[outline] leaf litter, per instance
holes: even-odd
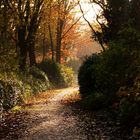
[[[22,140],[121,140],[125,139],[130,140],[135,140],[131,135],[122,133],[122,131],[118,123],[112,120],[108,117],[106,112],[103,111],[93,112],[82,109],[80,105],[76,103],[81,99],[78,92],[78,88],[65,88],[67,89],[62,89],[45,92],[38,95],[36,97],[33,101],[28,104],[23,106],[24,110],[14,113],[6,113],[4,114],[0,124],[0,139],[5,140],[13,140],[17,139]]]

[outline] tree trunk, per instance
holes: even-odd
[[[48,23],[49,36],[50,40],[50,44],[52,56],[52,61],[54,61],[54,47],[52,33],[51,26],[51,22],[52,10],[51,11],[52,6],[52,2],[50,0],[49,6],[49,10]]]
[[[61,44],[62,38],[62,34],[64,23],[64,21],[59,18],[58,17],[57,30],[57,38],[56,51],[56,62],[61,63]]]
[[[34,34],[33,34],[29,35],[29,36],[27,44],[28,42],[28,50],[29,54],[30,66],[32,66],[36,64],[35,53],[35,39]],[[30,33],[31,33],[31,32],[30,31]]]
[[[62,36],[61,30],[60,21],[58,21],[57,30],[57,35],[56,39],[57,37],[56,44],[57,42],[56,47],[56,62],[61,63],[61,34]]]
[[[27,41],[28,49],[29,54],[30,66],[32,66],[36,64],[35,51],[35,35],[37,31],[38,26],[37,21],[37,16],[35,13],[31,20],[29,28],[28,32],[29,30],[29,33],[27,37]]]
[[[50,23],[49,24],[48,26],[49,30],[50,43],[52,56],[52,61],[54,61],[54,48],[52,35]]]
[[[57,41],[56,52],[56,62],[61,63],[61,37],[59,33],[58,33],[57,37]]]
[[[29,50],[29,54],[30,66],[32,66],[36,64],[35,53],[35,48],[33,44],[31,46],[30,44]]]
[[[42,62],[45,60],[46,52],[45,39],[45,33],[44,31],[43,39],[42,44],[43,42],[42,47],[43,45],[43,49],[42,52],[43,50],[43,55]]]
[[[26,28],[27,27],[23,26],[19,28],[18,31],[18,39],[19,53],[19,67],[21,71],[24,71],[26,67],[26,63],[27,53],[27,45],[25,39]]]

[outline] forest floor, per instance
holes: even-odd
[[[6,119],[0,124],[0,140],[13,140],[17,139],[22,140],[127,140],[134,139],[128,134],[122,133],[122,129],[120,127],[118,123],[109,118],[107,114],[103,111],[93,112],[82,109],[78,103],[76,102],[80,100],[80,96],[78,92],[78,88],[67,88],[65,89],[53,90],[43,93],[41,93],[31,100],[33,101],[24,106],[24,111],[18,113],[12,114],[5,114]]]

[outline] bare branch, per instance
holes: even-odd
[[[104,47],[102,42],[99,38],[96,32],[90,23],[86,18],[81,5],[79,1],[79,5],[82,15],[84,19],[88,24],[92,31],[95,35],[97,37],[98,41],[101,46],[103,50],[104,51],[105,51],[105,47]]]

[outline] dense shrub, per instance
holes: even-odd
[[[46,61],[44,61],[39,64],[38,63],[38,67],[42,70],[47,74],[50,81],[54,84],[58,84],[59,81],[60,83],[60,75],[59,68],[58,64],[50,60]]]
[[[71,68],[68,67],[57,63],[50,60],[49,60],[42,62],[39,64],[38,65],[39,68],[45,72],[48,76],[49,80],[53,83],[55,87],[67,87],[72,85],[74,81],[74,73]]]
[[[93,54],[93,55],[89,57],[84,61],[79,70],[78,77],[78,81],[80,88],[80,94],[81,92],[82,96],[85,96],[89,94],[95,90],[96,84],[96,79],[95,75],[97,74],[93,75],[92,73],[94,73],[96,66],[97,65],[100,63],[100,59],[99,55],[95,54]]]
[[[52,88],[52,84],[62,86],[70,86],[73,84],[74,78],[74,74],[71,68],[65,67],[67,66],[60,65],[50,61],[45,62],[47,63],[44,62],[37,67],[34,66],[28,69],[23,73],[16,71],[12,72],[0,73],[0,113],[5,110],[6,111],[17,105],[24,103],[28,103],[31,97],[40,92],[45,91],[51,88]],[[51,83],[50,81],[49,79],[51,79]],[[42,71],[41,69],[42,67]],[[48,77],[47,75],[48,73]]]
[[[139,67],[140,65],[140,52],[138,48],[138,45],[140,45],[139,36],[139,34],[134,30],[130,28],[126,29],[124,29],[120,32],[119,33],[120,39],[115,40],[110,42],[109,44],[109,48],[105,51],[97,55],[93,54],[93,55],[87,58],[80,68],[78,78],[79,83],[80,87],[80,92],[85,98],[88,94],[88,99],[93,101],[95,100],[91,99],[90,98],[91,95],[93,99],[94,98],[94,94],[98,93],[102,93],[105,97],[108,97],[103,101],[105,102],[109,105],[111,105],[115,102],[119,102],[121,100],[120,99],[116,93],[120,88],[121,87],[125,86],[129,87],[133,87],[135,78],[136,78],[140,71]],[[132,36],[133,35],[132,39],[130,36]]]
[[[88,57],[81,67],[80,68],[78,78],[79,83],[80,87],[80,92],[83,97],[86,97],[87,95],[99,93],[105,94],[103,95],[107,97],[104,102],[106,102],[106,104],[110,104],[116,99],[115,92],[117,91],[118,85],[116,84],[115,83],[113,75],[115,75],[113,72],[112,74],[110,68],[112,67],[110,62],[110,66],[109,64],[109,60],[110,56],[107,54],[93,54],[92,56]],[[107,55],[108,55],[108,58],[105,59],[104,56]],[[113,55],[115,54],[110,54]]]
[[[134,81],[134,82],[133,86],[129,87],[128,86],[124,87],[120,87],[119,91],[117,93],[120,99],[119,106],[118,111],[119,109],[118,115],[119,113],[119,119],[121,124],[124,125],[133,127],[134,126],[138,126],[140,123],[140,80],[139,76],[137,76]],[[132,123],[129,123],[130,122]]]
[[[6,111],[10,109],[16,105],[19,104],[20,101],[19,96],[20,95],[22,91],[21,82],[19,79],[12,79],[16,77],[12,74],[8,76],[12,76],[8,79],[7,78],[5,79],[0,79],[0,96],[1,110],[6,110]],[[16,78],[18,78],[17,76]]]
[[[34,66],[29,69],[29,73],[35,78],[40,79],[40,80],[48,82],[49,85],[49,81],[47,75],[42,71],[38,68]]]
[[[0,74],[0,111],[1,113],[4,109],[6,111],[10,109],[16,105],[18,105],[24,103],[28,103],[29,98],[30,98],[36,94],[37,93],[48,90],[50,87],[51,89],[51,84],[48,79],[47,75],[42,71],[36,67],[33,67],[29,69],[30,70],[23,73],[10,73]]]
[[[48,89],[52,87],[52,85],[49,80],[47,74],[46,75],[43,71],[36,67],[31,67],[29,71],[29,75],[30,73],[31,75],[29,79],[26,80],[28,80],[27,83],[30,84],[30,85],[32,88],[33,93],[37,93],[42,91],[46,91]],[[31,83],[29,82],[32,81]]]
[[[67,87],[72,86],[74,83],[75,78],[74,75],[74,70],[73,72],[72,68],[70,68],[64,65],[60,65],[59,68],[60,66],[60,72],[62,79],[62,86]]]
[[[20,95],[22,101],[26,103],[27,103],[29,98],[30,98],[36,94],[40,92],[43,92],[53,87],[52,86],[52,85],[48,79],[47,75],[41,70],[38,68],[34,66],[30,68],[29,71],[30,72],[20,74],[20,78],[22,81],[22,87],[25,87],[22,89],[22,93]]]
[[[16,103],[16,99],[15,92],[12,85],[11,85],[7,82],[0,81],[0,95],[1,99],[4,99],[2,100],[1,100],[2,106],[4,110],[7,110],[13,107]]]

